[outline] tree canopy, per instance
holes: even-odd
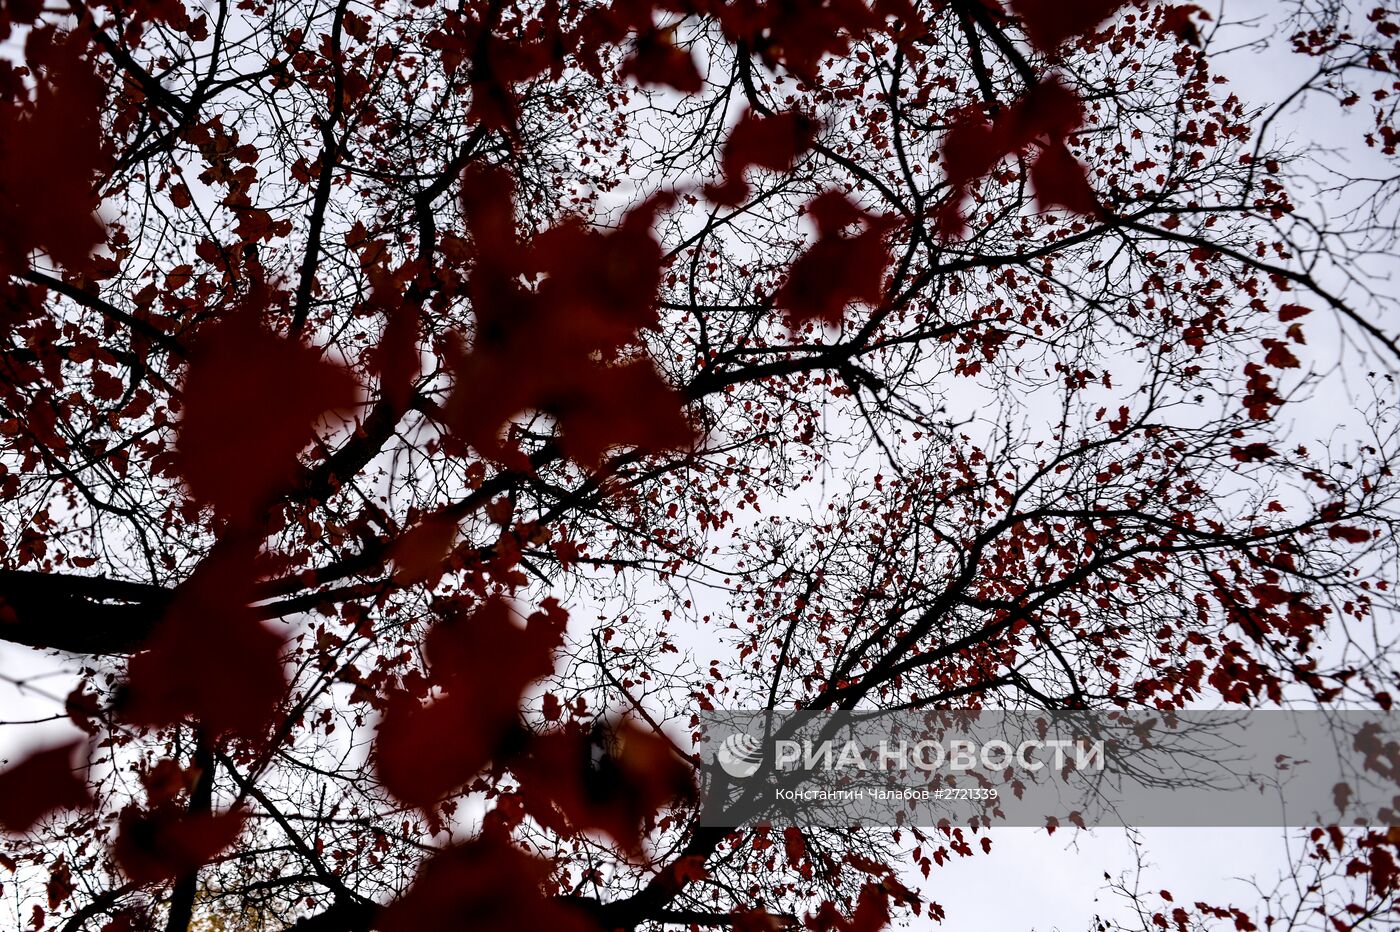
[[[804,929],[860,932],[939,917],[937,867],[991,853],[993,835],[967,827],[821,830],[700,826],[695,803],[706,779],[690,739],[703,709],[1178,709],[1193,705],[1391,708],[1399,443],[1394,368],[1400,357],[1385,260],[1396,248],[1400,9],[1314,0],[1278,2],[1266,32],[1235,9],[1145,0],[539,0],[210,0],[0,0],[0,641],[61,657],[76,686],[52,698],[65,724],[0,769],[0,890],[6,927],[100,930]],[[1400,832],[1322,829],[1312,834],[1289,926],[1346,929],[1393,922]],[[1224,58],[1243,41],[1307,63],[1307,77],[1264,106],[1237,93]],[[1327,114],[1391,173],[1364,172],[1318,142],[1275,131],[1279,115],[1300,102]],[[1141,913],[1151,928],[1264,927],[1253,912],[1166,900]]]

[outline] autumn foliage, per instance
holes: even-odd
[[[33,929],[196,929],[199,918],[310,930],[712,928],[870,932],[943,910],[913,879],[993,849],[985,825],[838,830],[761,825],[703,828],[696,811],[711,774],[694,752],[695,712],[715,708],[1150,708],[1392,702],[1389,618],[1399,448],[1390,378],[1360,378],[1329,433],[1294,428],[1332,388],[1315,345],[1347,345],[1376,372],[1400,360],[1381,299],[1339,284],[1351,259],[1383,252],[1396,225],[1387,181],[1339,221],[1310,209],[1320,190],[1215,66],[1212,14],[1194,4],[1026,0],[706,0],[389,2],[110,0],[59,8],[0,0],[0,213],[0,641],[62,664],[72,688],[54,699],[63,732],[0,750],[0,898]],[[1311,90],[1366,118],[1357,143],[1393,161],[1400,19],[1379,8],[1347,32],[1332,6],[1304,0],[1278,53],[1324,64]],[[1366,918],[1393,917],[1400,836],[1318,830],[1309,855],[1367,883]],[[1160,928],[1252,922],[1242,911],[1162,906]]]

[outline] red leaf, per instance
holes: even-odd
[[[170,725],[192,717],[212,735],[234,733],[251,738],[263,730],[285,692],[286,678],[280,657],[282,639],[256,619],[250,609],[255,571],[250,552],[215,551],[177,591],[174,602],[148,642],[129,662],[126,698],[120,709],[123,719],[137,725]]]
[[[1068,38],[1093,31],[1125,4],[1125,0],[1076,0],[1068,3],[1061,0],[1010,0],[1010,7],[1021,19],[1028,38],[1040,51],[1053,52]]]
[[[488,130],[512,130],[518,119],[518,103],[512,87],[498,81],[475,81],[471,83],[472,99],[468,114],[468,121],[479,123]]]
[[[664,806],[675,801],[692,799],[695,791],[692,769],[676,755],[665,739],[626,721],[610,735],[597,728],[589,732],[580,727],[569,727],[532,740],[526,755],[510,765],[520,778],[522,796],[527,812],[541,824],[568,835],[594,830],[602,831],[617,841],[630,856],[640,853],[643,825]]]
[[[113,848],[113,856],[122,870],[133,883],[142,884],[173,879],[189,872],[208,862],[220,852],[234,843],[242,829],[244,815],[239,812],[189,814],[171,806],[148,812],[129,807],[121,813],[119,834]]]
[[[1200,31],[1191,16],[1198,16],[1204,20],[1211,21],[1211,15],[1196,4],[1188,4],[1163,8],[1161,28],[1164,32],[1173,34],[1179,39],[1198,47],[1202,46]]]
[[[472,28],[475,35],[450,52],[456,56],[469,49],[471,54],[470,83],[473,95],[467,119],[483,124],[483,128],[513,132],[519,116],[519,103],[512,85],[530,79],[554,65],[563,52],[557,33],[557,22],[544,28],[535,41],[524,42],[505,37],[500,27],[501,5],[488,6],[484,21]]]
[[[467,228],[471,233],[477,256],[477,264],[488,268],[499,263],[514,265],[519,263],[520,247],[516,230],[514,207],[514,182],[510,173],[504,167],[474,165],[462,174],[461,199]]]
[[[806,845],[804,836],[800,828],[794,826],[790,826],[784,829],[784,840],[786,855],[790,864],[795,865],[799,864],[806,855]]]
[[[411,305],[400,303],[386,309],[386,324],[376,356],[376,362],[381,380],[381,390],[396,411],[407,409],[412,394],[413,382],[419,373],[421,362],[418,346],[420,327],[417,310]]]
[[[507,603],[494,598],[468,616],[457,610],[431,628],[425,641],[433,681],[447,693],[425,708],[407,694],[394,695],[379,728],[375,751],[376,767],[384,787],[405,803],[426,809],[477,773],[491,758],[517,722],[519,699],[526,685],[553,670],[553,653],[560,645],[567,616],[552,599],[545,602],[544,611],[533,614],[523,629],[512,623]]]
[[[195,776],[199,775],[199,770],[196,766],[187,772],[176,760],[166,758],[159,761],[141,776],[142,783],[146,790],[148,800],[156,805],[172,802],[179,794],[192,788]]]
[[[1240,462],[1261,462],[1279,454],[1267,444],[1262,442],[1241,446],[1231,447],[1231,457]]]
[[[1340,813],[1344,813],[1348,807],[1352,794],[1352,791],[1349,785],[1345,783],[1340,782],[1334,785],[1333,792],[1333,798],[1334,804]]]
[[[1286,323],[1299,319],[1312,313],[1312,309],[1304,306],[1290,304],[1282,306],[1278,312],[1279,320]]]
[[[1263,368],[1256,363],[1247,363],[1244,368],[1247,393],[1241,401],[1253,420],[1269,420],[1272,416],[1271,408],[1279,406],[1284,403],[1273,384],[1272,377],[1266,374]]]
[[[104,87],[83,55],[86,44],[78,34],[64,34],[47,27],[30,31],[23,58],[38,75],[32,102],[15,96],[0,102],[0,206],[6,221],[0,229],[0,270],[27,268],[29,251],[39,248],[57,262],[73,269],[86,263],[94,247],[105,239],[104,227],[96,217],[95,179],[106,160],[99,116]]]
[[[431,515],[407,531],[395,542],[392,552],[396,582],[407,583],[426,581],[435,582],[444,572],[443,561],[451,551],[458,532],[458,522],[440,515]]]
[[[55,865],[51,868],[50,875],[45,887],[48,904],[51,911],[58,910],[71,896],[75,889],[72,878],[71,870],[67,866],[64,856],[60,855]]]
[[[995,130],[995,125],[981,120],[967,120],[953,126],[947,134],[942,150],[945,172],[952,186],[960,187],[990,170],[1007,152],[1005,138]]]
[[[177,466],[196,502],[213,506],[217,514],[238,523],[254,521],[276,495],[289,489],[297,477],[297,454],[315,439],[314,423],[325,413],[350,407],[356,400],[356,385],[346,369],[322,360],[320,351],[266,332],[249,312],[241,312],[201,333],[182,393],[183,410],[177,434]]]
[[[1097,199],[1089,185],[1083,169],[1065,147],[1065,138],[1082,125],[1084,113],[1078,96],[1054,78],[1031,87],[1025,95],[990,123],[977,116],[956,122],[946,136],[942,151],[945,170],[953,191],[938,218],[938,226],[945,237],[959,234],[964,226],[957,207],[971,182],[989,173],[1004,157],[1021,152],[1038,139],[1044,142],[1043,150],[1031,172],[1041,206],[1062,205],[1083,213],[1097,212]]]
[[[829,55],[843,55],[849,52],[852,38],[863,37],[879,25],[879,18],[862,0],[788,0],[781,3],[732,3],[716,4],[716,14],[726,34],[732,39],[745,42],[771,69],[781,65],[805,82],[816,83],[821,61]],[[908,5],[885,1],[878,6],[907,13]]]
[[[805,205],[805,211],[812,219],[820,236],[836,236],[852,226],[860,224],[867,219],[867,215],[845,195],[838,190],[832,189],[819,194]]]
[[[791,169],[798,157],[809,149],[815,140],[820,123],[797,111],[787,111],[764,117],[757,116],[748,110],[730,132],[721,159],[725,180],[722,185],[706,185],[705,194],[712,201],[725,207],[738,207],[749,196],[749,187],[744,176],[749,167],[759,167],[780,173]]]
[[[958,187],[987,173],[1002,159],[1011,153],[1021,151],[1038,138],[1062,142],[1064,137],[1079,127],[1083,120],[1082,105],[1077,95],[1057,80],[1052,79],[1031,87],[1024,96],[989,124],[982,119],[966,119],[954,125],[944,142],[943,155],[949,181]]]
[[[1045,210],[1060,205],[1072,212],[1085,215],[1093,215],[1099,211],[1098,198],[1087,178],[1085,166],[1074,157],[1062,142],[1051,142],[1044,147],[1031,168],[1031,179],[1035,187],[1037,201]]]
[[[90,805],[91,799],[85,781],[75,774],[73,758],[83,741],[79,740],[34,753],[0,773],[0,830],[17,833],[26,832],[46,815],[56,810],[81,808]]]
[[[1046,138],[1052,141],[1060,141],[1083,124],[1084,114],[1082,102],[1075,92],[1053,77],[1033,86],[997,121],[998,131],[1003,134],[1009,150],[1022,149],[1037,138]]]
[[[547,313],[551,340],[612,351],[632,341],[638,330],[657,326],[656,300],[661,281],[662,248],[651,230],[658,214],[673,205],[673,196],[661,193],[630,209],[617,229],[603,234],[576,221],[566,221],[541,234],[532,242],[529,257],[530,268],[547,276],[538,291],[540,307]]]
[[[523,628],[512,622],[510,609],[504,600],[493,597],[468,616],[448,608],[442,609],[444,616],[426,635],[425,648],[434,681],[453,691],[476,691],[484,709],[505,708],[514,709],[520,691],[526,683],[551,673],[553,666],[553,653],[561,646],[568,615],[555,599],[545,599],[540,610],[531,614]],[[503,697],[502,691],[515,694]]]
[[[564,222],[525,244],[516,240],[508,175],[492,172],[469,172],[464,179],[464,208],[477,254],[469,286],[478,326],[473,348],[452,361],[457,383],[445,413],[455,435],[479,451],[503,462],[521,459],[501,439],[502,428],[514,417],[532,409],[557,419],[563,451],[581,463],[597,467],[608,449],[626,445],[653,452],[689,447],[694,437],[683,414],[683,399],[663,381],[647,360],[620,357],[642,328],[655,326],[662,252],[651,230],[656,214],[672,202],[668,195],[652,197],[630,212],[616,230],[603,234],[575,220]],[[527,290],[520,281],[524,274],[544,277],[537,291]]]
[[[449,695],[423,707],[410,694],[392,694],[377,733],[375,752],[376,768],[383,787],[405,803],[426,810],[468,780],[486,764],[509,729],[509,723],[496,719],[489,720],[466,699]]]
[[[1335,540],[1339,540],[1358,545],[1368,543],[1372,538],[1371,533],[1363,529],[1349,526],[1335,526],[1328,529],[1328,538]]]
[[[541,887],[549,878],[551,868],[549,863],[525,854],[504,840],[488,837],[445,850],[427,862],[409,892],[382,911],[374,927],[382,932],[583,932],[599,932],[581,911],[543,897]]]
[[[1264,339],[1262,343],[1268,351],[1265,357],[1265,363],[1271,367],[1281,369],[1296,368],[1300,367],[1300,362],[1284,342],[1271,339]]]
[[[823,903],[817,914],[808,918],[806,926],[814,932],[878,932],[888,926],[890,919],[887,894],[879,885],[868,883],[862,887],[854,914],[848,919],[842,916],[830,902]]]
[[[858,302],[877,306],[883,298],[885,273],[890,261],[884,238],[893,224],[888,219],[868,217],[838,192],[828,191],[813,200],[807,207],[818,226],[819,240],[796,260],[774,298],[775,305],[785,311],[788,328],[795,331],[813,319],[832,326],[839,326],[849,305]],[[841,230],[863,219],[867,228],[853,237],[842,236]]]
[[[682,412],[684,399],[664,381],[649,363],[638,361],[614,366],[594,367],[585,375],[581,373],[571,379],[571,393],[560,385],[552,399],[539,406],[557,416],[563,434],[562,445],[566,453],[578,462],[595,467],[600,465],[605,452],[615,447],[630,447],[649,452],[683,449],[693,443],[694,435]]]
[[[704,82],[690,53],[674,46],[672,31],[650,28],[639,34],[633,54],[623,66],[622,74],[635,77],[640,83],[669,86],[684,93],[696,93],[703,89]]]
[[[90,735],[96,734],[97,728],[93,721],[100,718],[102,710],[97,696],[87,691],[86,684],[81,683],[66,697],[65,710],[69,718],[78,727]]]

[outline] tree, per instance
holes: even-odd
[[[692,802],[701,776],[684,737],[702,708],[1177,708],[1191,701],[1390,705],[1394,670],[1385,635],[1394,571],[1396,343],[1360,261],[1394,245],[1393,181],[1341,185],[1240,99],[1214,65],[1220,11],[1154,1],[830,0],[410,4],[311,0],[7,3],[0,30],[23,54],[0,66],[0,279],[3,283],[0,639],[68,657],[78,682],[63,707],[80,734],[0,770],[6,890],[34,928],[133,930],[261,920],[302,930],[694,928],[868,930],[942,909],[909,887],[905,869],[991,850],[963,829],[813,832],[698,827]],[[1393,160],[1397,14],[1303,0],[1284,45],[1319,63],[1303,94],[1377,106],[1370,141]],[[1325,432],[1300,442],[1291,414],[1331,382],[1311,364],[1306,338],[1335,332],[1374,368]],[[1387,918],[1397,837],[1357,837],[1372,884],[1362,914]],[[1315,209],[1344,188],[1361,203],[1339,219]]]

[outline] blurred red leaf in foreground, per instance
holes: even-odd
[[[877,932],[889,925],[889,898],[884,891],[873,883],[867,883],[861,890],[861,895],[855,904],[855,911],[850,918],[843,917],[833,904],[825,903],[806,922],[806,927],[814,932]]]
[[[944,170],[953,189],[938,218],[939,229],[946,238],[961,234],[965,224],[959,211],[969,183],[988,174],[1003,158],[1022,152],[1038,141],[1040,151],[1030,171],[1041,207],[1063,206],[1077,213],[1091,214],[1098,210],[1097,198],[1089,184],[1084,166],[1069,152],[1065,139],[1084,123],[1083,105],[1075,92],[1053,78],[1032,86],[1023,97],[989,122],[978,116],[959,121],[948,133],[943,149]]]
[[[671,203],[669,195],[654,196],[630,211],[616,230],[604,233],[569,219],[525,243],[515,237],[511,177],[500,168],[467,172],[463,184],[464,211],[477,255],[469,285],[478,327],[474,345],[452,361],[457,383],[446,412],[454,433],[479,451],[498,460],[519,463],[520,455],[501,440],[508,420],[526,411],[543,411],[558,420],[562,450],[578,462],[596,468],[609,448],[624,446],[655,452],[687,447],[694,438],[682,412],[683,400],[644,358],[623,358],[640,329],[655,326],[662,252],[651,230],[656,214]],[[522,275],[543,276],[537,292],[521,284]]]
[[[75,741],[35,752],[0,773],[0,829],[9,832],[21,833],[27,831],[46,815],[57,810],[81,808],[89,804],[91,799],[86,782],[75,771],[73,759],[82,741]]]
[[[120,709],[123,720],[140,725],[169,725],[192,717],[212,735],[231,733],[252,737],[262,730],[282,696],[287,682],[280,658],[282,639],[255,618],[248,606],[253,599],[254,566],[251,553],[228,548],[209,557],[177,592],[172,604],[143,651],[133,656],[129,664],[126,698]]]
[[[489,761],[516,723],[521,693],[530,682],[552,672],[554,652],[560,644],[567,615],[554,600],[546,600],[542,611],[532,614],[523,629],[512,621],[507,603],[493,598],[471,613],[452,614],[430,629],[425,643],[433,681],[446,694],[424,708],[409,694],[395,695],[381,723],[376,744],[377,769],[385,788],[406,803],[425,809],[475,774]]]
[[[1045,52],[1052,52],[1067,39],[1094,30],[1125,4],[1124,0],[1075,0],[1071,3],[1060,0],[1010,0],[1011,9],[1020,16],[1027,36],[1038,49]]]
[[[703,89],[704,83],[692,55],[674,44],[672,30],[662,30],[653,27],[645,30],[638,35],[633,53],[624,65],[623,74],[632,76],[642,83],[668,86],[684,93],[696,93]]]
[[[839,326],[849,305],[855,302],[878,306],[883,296],[885,273],[891,259],[884,239],[893,224],[888,218],[868,216],[838,191],[826,191],[808,204],[808,212],[817,226],[818,240],[795,261],[775,296],[775,304],[785,312],[788,326],[795,331],[809,321],[816,320],[830,326]],[[863,230],[852,237],[842,232],[857,224],[864,224]]]
[[[723,149],[721,164],[725,179],[722,184],[705,186],[705,194],[712,201],[725,207],[738,207],[749,196],[750,188],[744,176],[749,167],[758,167],[777,172],[790,170],[800,155],[812,147],[820,126],[817,121],[798,111],[786,111],[767,116],[759,116],[748,110],[731,131]]]
[[[878,885],[868,883],[862,887],[854,913],[847,919],[830,903],[824,903],[815,915],[807,919],[806,926],[813,932],[878,932],[888,926],[890,920],[888,896]]]
[[[643,826],[666,804],[695,797],[692,769],[675,754],[665,739],[625,721],[613,732],[571,726],[532,740],[527,755],[511,765],[520,778],[522,795],[527,813],[543,825],[570,836],[595,829],[611,836],[631,857],[640,854]]]
[[[122,870],[133,883],[141,884],[173,879],[206,863],[236,840],[243,826],[244,816],[238,812],[189,814],[178,808],[168,806],[147,812],[131,806],[122,812],[119,822],[119,833],[112,853]]]
[[[384,910],[375,927],[382,932],[478,932],[597,932],[597,927],[580,911],[544,898],[541,888],[549,876],[550,864],[525,854],[503,840],[487,837],[442,852],[427,862],[411,890]]]
[[[106,234],[96,215],[95,179],[106,160],[98,115],[103,99],[102,85],[84,56],[85,44],[81,37],[46,27],[31,31],[25,44],[25,61],[39,73],[31,99],[0,96],[0,210],[6,221],[0,228],[0,270],[28,268],[28,252],[38,248],[58,263],[71,268],[82,265]],[[19,21],[33,18],[21,14]]]
[[[202,505],[212,505],[218,515],[238,524],[253,523],[272,498],[295,483],[298,453],[313,441],[315,422],[327,412],[346,409],[356,402],[356,384],[345,368],[325,361],[318,350],[266,331],[251,312],[243,311],[202,331],[185,380],[176,449],[177,467],[193,498]]]

